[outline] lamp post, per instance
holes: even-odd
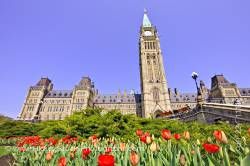
[[[197,120],[201,122],[206,122],[206,118],[202,110],[203,110],[202,106],[203,102],[204,102],[203,97],[201,93],[200,88],[198,86],[197,82],[198,74],[196,72],[192,72],[192,77],[194,80],[196,85],[197,91],[197,102],[196,111],[197,109],[200,113],[201,114],[197,115]]]
[[[200,96],[201,95],[200,88],[198,86],[197,82],[198,74],[196,72],[192,72],[192,77],[194,80],[196,85],[197,91],[197,95]]]

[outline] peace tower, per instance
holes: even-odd
[[[143,22],[140,30],[139,49],[139,55],[141,87],[142,114],[143,117],[151,117],[149,116],[158,117],[162,113],[167,111],[171,111],[170,97],[169,97],[167,80],[166,80],[162,54],[160,46],[160,41],[157,32],[156,28],[151,23],[147,15],[147,13],[145,10],[143,18]]]

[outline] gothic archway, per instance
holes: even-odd
[[[164,113],[160,110],[156,110],[154,113],[154,117],[153,115],[154,118],[158,118],[162,117],[162,113]]]

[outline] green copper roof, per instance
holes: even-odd
[[[143,27],[152,27],[151,23],[147,15],[147,11],[145,9],[143,19]]]

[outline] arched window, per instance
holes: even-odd
[[[159,89],[155,87],[154,89],[153,87],[153,100],[156,102],[160,101],[159,100]]]

